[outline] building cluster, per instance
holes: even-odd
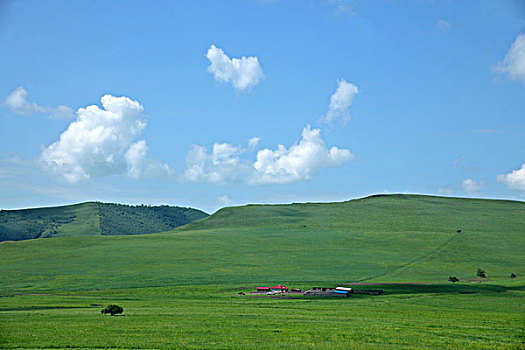
[[[290,289],[283,285],[277,285],[273,287],[257,287],[255,292],[252,292],[252,294],[264,294],[268,295],[283,294],[301,294],[307,296],[321,296],[326,297],[330,296],[337,297],[347,297],[355,291],[351,288],[343,287],[330,288],[322,287],[314,287],[307,291],[303,292],[299,289],[292,288]]]

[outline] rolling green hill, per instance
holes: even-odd
[[[213,215],[164,233],[126,236],[103,235],[66,237],[0,243],[0,347],[8,349],[35,348],[217,349],[287,348],[292,349],[508,349],[523,348],[525,316],[525,202],[401,195],[369,197],[340,203],[276,205],[254,205],[221,209]],[[284,284],[302,289],[356,282],[383,284],[375,287],[358,286],[353,288],[379,288],[385,291],[381,296],[352,295],[348,298],[273,298],[265,296],[236,295],[240,290],[248,293],[258,285]],[[110,303],[124,307],[124,317],[101,316],[100,309]],[[477,267],[488,272],[485,279],[475,277]],[[83,220],[84,227],[97,226],[99,221]],[[454,284],[447,281],[449,276],[457,276],[461,281]],[[75,210],[93,210],[93,206],[79,205]]]
[[[13,243],[5,242],[0,247],[1,276],[4,282],[2,288],[10,290],[28,286],[46,289],[67,288],[123,288],[130,287],[235,282],[321,281],[344,282],[367,281],[422,281],[445,280],[452,274],[462,279],[474,278],[477,267],[485,268],[490,278],[502,278],[514,273],[525,276],[525,202],[448,198],[411,195],[371,196],[340,203],[275,205],[253,205],[223,209],[211,216],[165,233],[150,235],[124,236],[69,237]]]
[[[38,238],[80,236],[107,235],[128,235],[160,232],[169,230],[207,216],[207,214],[197,209],[166,206],[134,206],[95,202],[89,202],[69,206],[16,210],[0,210],[0,241],[13,240],[22,240]]]

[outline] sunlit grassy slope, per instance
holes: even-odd
[[[223,209],[211,216],[167,233],[132,236],[67,237],[55,239],[0,243],[0,277],[3,281],[0,291],[97,289],[196,284],[300,282],[411,281],[445,281],[451,274],[463,279],[474,278],[478,266],[486,270],[489,278],[507,278],[512,273],[525,275],[525,202],[446,198],[410,195],[372,196],[341,203],[249,206]]]

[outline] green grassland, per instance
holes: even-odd
[[[134,206],[95,202],[89,202],[69,206],[16,210],[0,210],[0,241],[13,240],[22,240],[40,238],[82,236],[105,235],[124,235],[154,233],[166,231],[186,224],[190,222],[208,216],[203,212],[197,209],[166,206]]]
[[[394,195],[372,197],[340,203],[249,206],[223,209],[211,216],[165,233],[129,236],[58,237],[54,239],[0,243],[0,346],[7,348],[274,348],[472,348],[525,348],[525,206],[524,202]],[[238,291],[248,292],[257,286],[284,283],[292,287],[332,286],[353,282],[415,282],[419,284],[373,286],[384,290],[384,295],[328,299],[316,298],[280,299],[265,297],[237,296]],[[111,302],[124,307],[124,316],[102,316],[99,310]],[[487,270],[487,279],[475,277],[477,267]],[[461,282],[454,284],[447,282],[448,276],[457,276]],[[519,277],[510,279],[511,272]]]

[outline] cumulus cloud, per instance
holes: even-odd
[[[79,108],[77,112],[77,117],[60,136],[58,140],[42,150],[40,159],[45,168],[60,178],[70,183],[74,183],[94,177],[125,173],[134,178],[138,178],[144,175],[156,175],[170,172],[168,165],[146,159],[148,148],[144,140],[136,141],[148,123],[142,115],[144,107],[138,102],[125,97],[117,97],[110,95],[104,95],[101,99],[103,109],[95,105]]]
[[[525,162],[519,170],[514,170],[507,174],[498,175],[497,180],[498,182],[505,183],[510,189],[514,189],[522,191],[525,191]]]
[[[41,106],[34,102],[27,101],[28,92],[23,87],[19,87],[9,94],[3,104],[8,107],[12,112],[23,115],[28,116],[35,114],[44,113],[49,114],[50,117],[54,119],[70,119],[74,117],[74,112],[70,107],[62,105],[54,108],[46,106]]]
[[[240,161],[240,156],[244,151],[241,147],[237,147],[227,143],[215,143],[210,153],[206,147],[198,145],[193,145],[189,151],[186,158],[186,169],[182,176],[182,181],[195,182],[211,182],[220,183],[234,180],[238,177],[241,166]]]
[[[280,144],[276,150],[264,149],[257,152],[257,159],[253,165],[255,169],[255,173],[250,182],[254,184],[289,183],[297,181],[310,180],[321,168],[328,167],[338,166],[350,160],[354,157],[349,150],[333,147],[328,149],[321,137],[320,129],[313,129],[308,125],[302,130],[302,138],[298,144],[294,144],[288,149]]]
[[[231,58],[227,56],[221,48],[211,45],[207,52],[206,56],[209,60],[208,72],[214,75],[214,78],[219,81],[227,82],[231,82],[234,88],[240,91],[246,91],[251,87],[256,85],[264,78],[264,74],[260,65],[257,57],[253,57]]]
[[[476,181],[472,179],[468,178],[469,179],[465,179],[462,183],[462,186],[463,190],[469,194],[475,194],[479,192],[482,188],[483,186],[483,182],[481,181]]]
[[[348,122],[351,118],[349,108],[353,102],[354,98],[359,92],[358,88],[353,84],[348,82],[341,78],[338,82],[338,86],[335,92],[330,99],[329,109],[326,115],[321,118],[322,121],[328,124],[332,124],[334,121],[339,120],[344,123]]]
[[[502,74],[507,74],[510,79],[515,80],[520,80],[525,83],[525,33],[518,36],[511,46],[504,59],[503,62],[498,63],[493,69],[498,72]]]

